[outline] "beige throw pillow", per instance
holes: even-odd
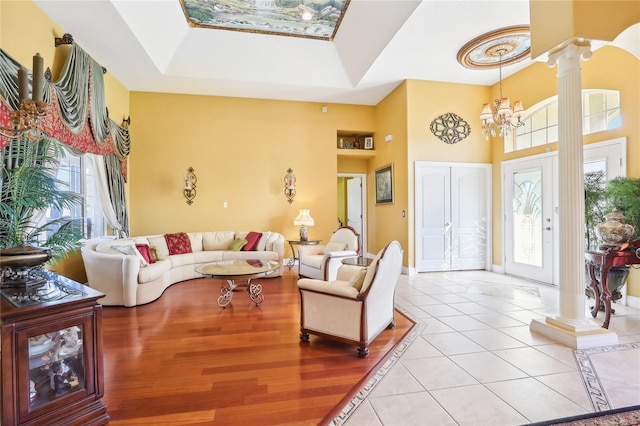
[[[367,268],[363,268],[356,273],[354,275],[350,280],[348,284],[359,291],[361,290],[367,272]]]
[[[324,254],[336,251],[342,251],[346,248],[346,244],[339,242],[328,242],[322,251],[322,254]]]

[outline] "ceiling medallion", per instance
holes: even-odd
[[[467,43],[458,51],[457,58],[458,62],[466,68],[477,69],[491,69],[500,67],[502,65],[507,65],[516,63],[530,57],[530,27],[527,25],[521,25],[502,28],[494,31],[489,32],[475,38]]]
[[[441,140],[448,144],[454,144],[459,142],[466,138],[470,134],[471,130],[470,125],[462,118],[454,113],[446,113],[434,119],[430,125],[430,129],[433,134]]]
[[[291,0],[179,0],[189,26],[196,27],[298,37],[322,40],[332,41],[346,12],[350,0],[333,0],[329,2],[318,2]]]

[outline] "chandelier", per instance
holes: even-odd
[[[488,103],[484,103],[480,117],[482,124],[482,132],[487,141],[490,135],[494,138],[497,134],[502,137],[510,137],[513,129],[525,125],[520,119],[524,113],[524,108],[521,101],[515,101],[512,109],[510,105],[510,99],[503,96],[502,85],[502,55],[507,52],[498,50],[497,52],[500,56],[499,67],[499,99],[494,100],[493,107]]]
[[[11,111],[9,121],[12,125],[8,127],[0,126],[0,135],[11,139],[18,138],[24,135],[31,139],[37,139],[40,135],[39,129],[40,121],[51,113],[49,104],[43,101],[44,78],[43,69],[43,58],[37,53],[33,58],[33,69],[32,96],[30,100],[28,94],[29,90],[27,70],[23,67],[18,69],[17,78],[18,94],[20,101],[18,109]]]

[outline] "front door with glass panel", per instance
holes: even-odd
[[[544,282],[551,283],[553,278],[553,228],[554,224],[553,207],[553,162],[552,157],[548,156],[529,160],[505,164],[503,171],[505,190],[505,220],[504,227],[507,237],[505,241],[505,273]]]
[[[558,206],[557,175],[557,152],[503,163],[504,203],[504,245],[505,273],[557,285],[559,281],[559,233],[557,228],[558,216],[554,206]],[[584,151],[584,172],[603,170],[606,180],[625,175],[626,154],[626,138],[620,138],[585,146]]]

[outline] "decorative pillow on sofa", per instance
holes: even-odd
[[[175,255],[179,254],[192,253],[191,241],[186,233],[182,232],[183,233],[165,234],[164,236],[168,247],[169,255]]]
[[[157,246],[151,245],[149,248],[150,254],[155,263],[157,261],[161,261],[165,260],[165,259],[160,252],[160,250]]]
[[[155,258],[151,255],[150,248],[148,244],[146,244],[136,243],[135,245],[137,250],[138,250],[143,257],[147,263],[151,264],[156,262]]]
[[[328,242],[322,251],[322,254],[324,254],[336,251],[342,251],[346,248],[346,244],[339,242]]]
[[[262,232],[261,238],[260,238],[256,247],[256,251],[261,251],[268,250],[267,247],[267,241],[268,241],[271,234],[272,233],[268,231],[263,233]]]
[[[166,259],[169,255],[169,251],[167,245],[166,239],[165,239],[164,235],[155,235],[147,237],[148,244],[149,242],[150,249],[154,248],[157,254],[156,260],[162,260]],[[163,259],[158,259],[159,256]]]
[[[247,240],[247,244],[242,248],[242,251],[253,251],[255,250],[262,235],[262,233],[252,231],[247,234],[245,238]]]
[[[149,265],[149,264],[135,247],[134,245],[116,245],[111,246],[112,249],[125,255],[133,255],[137,257],[140,262],[140,267],[145,267]]]
[[[247,240],[238,238],[239,239],[234,239],[228,249],[232,251],[239,251],[247,244]]]

